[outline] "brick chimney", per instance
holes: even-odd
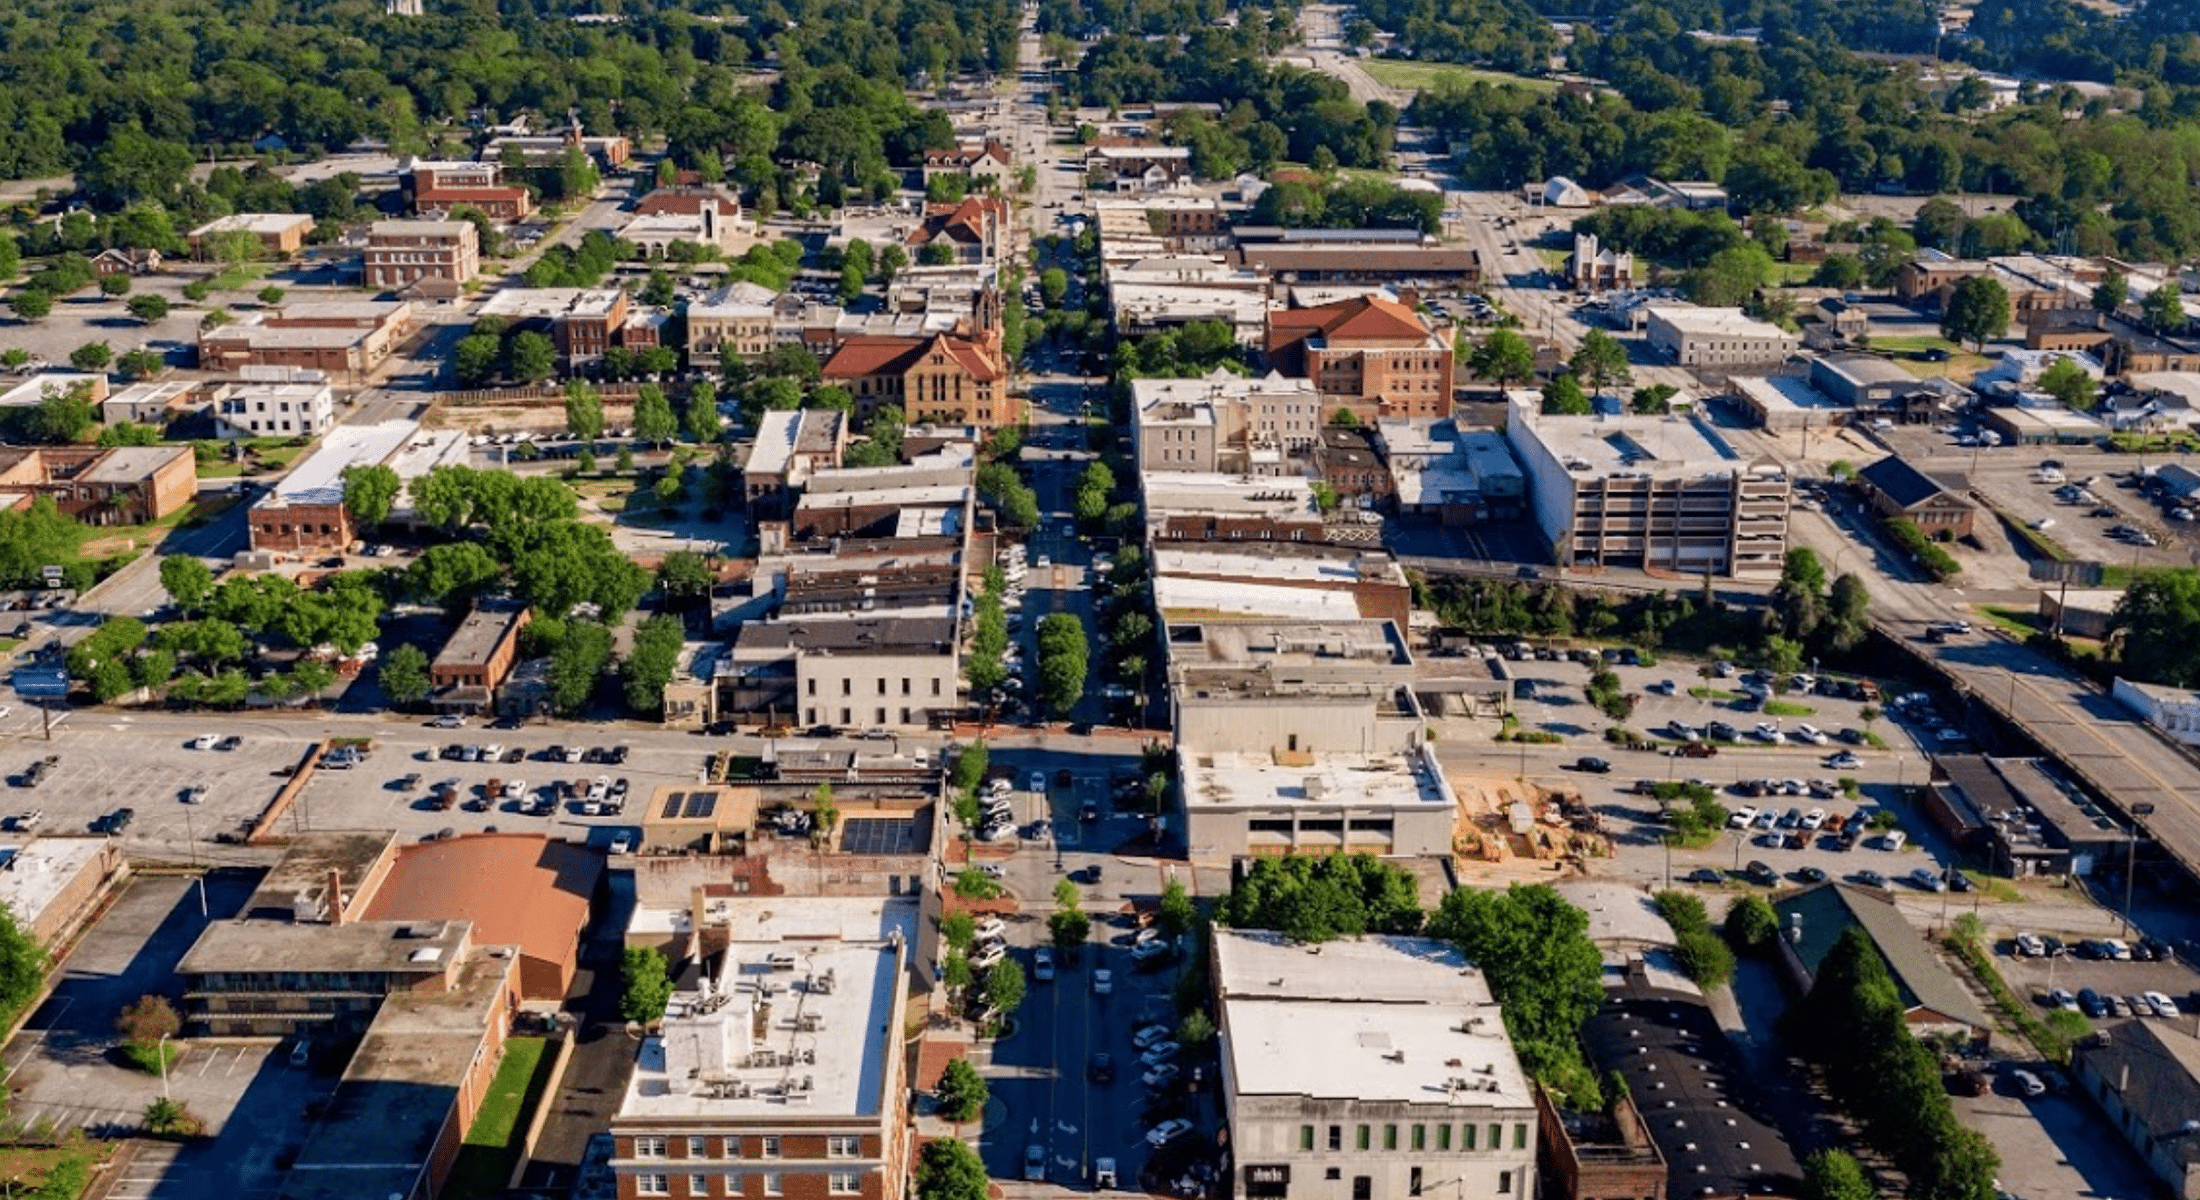
[[[327,892],[329,923],[338,926],[345,924],[345,900],[340,869],[332,867],[328,870]]]

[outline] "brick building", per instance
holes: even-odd
[[[318,370],[333,376],[356,378],[383,362],[413,330],[415,312],[406,301],[297,302],[278,308],[247,313],[232,323],[200,329],[198,347],[201,370],[237,373],[250,366],[275,366]]]
[[[1451,344],[1410,307],[1374,294],[1310,308],[1270,310],[1266,346],[1270,366],[1283,374],[1311,379],[1327,401],[1351,411],[1364,425],[1380,418],[1450,416],[1452,408],[1454,353]]]
[[[1871,506],[1881,517],[1911,519],[1928,537],[1947,536],[1964,539],[1972,534],[1978,506],[1966,497],[1967,482],[1959,478],[1945,479],[1930,475],[1895,455],[1873,462],[1858,472],[1855,483]]]
[[[423,293],[452,298],[479,273],[479,238],[474,223],[464,220],[438,221],[379,221],[372,224],[363,260],[364,279],[370,287],[396,290],[421,285]]]
[[[860,412],[866,415],[882,403],[901,403],[909,425],[932,423],[978,426],[988,430],[1017,421],[1018,411],[1009,391],[999,330],[990,327],[973,333],[959,331],[923,337],[859,336],[846,339],[823,365],[822,379],[849,388]]]
[[[238,233],[248,234],[257,239],[262,256],[275,259],[287,259],[298,251],[314,227],[314,218],[304,214],[239,213],[223,217],[192,230],[187,239],[194,259],[206,260],[217,257],[216,249],[222,236]]]
[[[0,496],[12,495],[12,504],[27,504],[33,495],[52,498],[60,512],[88,525],[140,525],[172,514],[195,498],[198,482],[195,458],[189,446],[153,446],[104,449],[85,447],[0,447]]]
[[[435,162],[411,160],[404,169],[400,187],[414,212],[424,216],[431,214],[447,215],[458,204],[473,206],[496,223],[507,224],[524,220],[535,210],[532,195],[526,187],[504,185],[499,162]]]
[[[439,710],[480,712],[493,708],[496,691],[510,675],[518,656],[519,635],[531,618],[531,610],[517,603],[486,601],[477,603],[434,658],[430,667],[431,701]]]
[[[675,994],[658,1034],[642,1040],[635,1069],[610,1126],[614,1145],[610,1165],[619,1199],[745,1197],[755,1200],[901,1200],[911,1152],[901,1032],[917,918],[914,901],[818,898],[799,906],[731,897],[711,902],[711,918],[728,926],[726,947],[700,970],[698,989]]]

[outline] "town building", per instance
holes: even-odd
[[[480,249],[477,229],[470,220],[438,220],[376,221],[370,226],[368,242],[362,262],[366,286],[390,290],[414,290],[419,294],[442,299],[455,298],[480,272]]]
[[[1146,471],[1142,473],[1148,542],[1154,544],[1171,541],[1324,542],[1328,535],[1308,478],[1286,475],[1265,478],[1176,471]]]
[[[694,973],[695,987],[676,992],[658,1032],[642,1039],[633,1072],[611,1123],[611,1169],[617,1197],[784,1197],[788,1200],[898,1200],[906,1194],[910,1149],[902,1038],[918,919],[913,899],[812,898],[801,904],[725,896],[707,909],[725,926],[723,950]]]
[[[2112,1024],[2072,1053],[2072,1073],[2078,1086],[2176,1200],[2200,1200],[2200,1041],[2180,1023],[2134,1020]]]
[[[1163,542],[1152,547],[1155,604],[1164,617],[1195,621],[1199,615],[1260,618],[1391,622],[1399,629],[1411,628],[1412,589],[1403,569],[1391,555],[1373,548],[1310,543],[1202,543]]]
[[[1874,408],[1889,404],[1916,387],[1918,379],[1888,358],[1861,354],[1835,354],[1813,358],[1808,373],[1811,384],[1837,402],[1856,408]]]
[[[1858,927],[1867,935],[1886,963],[1909,1029],[1920,1038],[1946,1034],[1982,1043],[1990,1039],[1994,1023],[1968,989],[1945,968],[1921,935],[1907,921],[1885,893],[1830,880],[1776,898],[1772,903],[1780,924],[1780,960],[1799,993],[1808,991],[1820,966],[1847,930]]]
[[[923,181],[927,183],[938,177],[964,177],[998,184],[1006,181],[1013,168],[1012,153],[1008,146],[997,140],[987,139],[982,142],[962,142],[951,148],[926,150],[921,169]]]
[[[1093,225],[1098,236],[1102,261],[1105,266],[1162,256],[1211,253],[1220,250],[1230,239],[1230,211],[1212,197],[1176,194],[1120,198],[1096,198],[1089,201]]]
[[[1546,1196],[1553,1200],[1666,1200],[1667,1164],[1649,1134],[1639,1108],[1626,1092],[1616,1095],[1605,1110],[1560,1110],[1543,1087],[1537,1089],[1539,1164]]]
[[[1235,343],[1251,351],[1261,347],[1267,327],[1269,304],[1265,291],[1192,284],[1111,281],[1107,291],[1118,336],[1131,339],[1180,330],[1195,323],[1216,323],[1228,327]]]
[[[344,503],[343,471],[352,466],[390,465],[407,483],[437,465],[464,458],[465,439],[462,431],[424,432],[416,420],[397,420],[368,425],[339,425],[329,430],[318,447],[295,463],[290,471],[252,505],[248,520],[251,550],[294,554],[343,553],[354,539],[354,529]]]
[[[334,393],[326,378],[308,378],[295,381],[267,382],[249,380],[216,384],[209,389],[209,410],[220,436],[227,438],[290,437],[316,437],[326,432],[335,422]],[[316,371],[299,371],[303,375],[320,376]],[[267,368],[246,368],[251,372]]]
[[[2137,372],[2126,375],[2120,384],[2101,394],[2095,412],[2110,429],[2121,431],[2158,432],[2183,432],[2200,425],[2200,372],[2185,371],[2179,372]]]
[[[1644,308],[1647,338],[1652,349],[1678,366],[1694,368],[1737,368],[1779,363],[1799,349],[1798,338],[1775,325],[1745,316],[1739,308],[1703,308],[1686,305],[1655,305]]]
[[[1274,372],[1261,377],[1241,376],[1219,370],[1201,378],[1139,379],[1132,382],[1133,440],[1140,470],[1263,476],[1300,473],[1299,461],[1317,444],[1326,416],[1326,399],[1307,378],[1289,378]]]
[[[164,380],[160,381],[143,381],[125,386],[99,402],[101,423],[110,425],[124,422],[147,425],[164,430],[180,409],[191,406],[202,393],[204,384],[191,380]]]
[[[225,235],[238,234],[248,235],[258,242],[257,255],[278,260],[287,259],[299,251],[314,228],[314,217],[304,214],[239,213],[219,218],[190,231],[187,241],[193,257],[205,262],[220,257],[218,248]]]
[[[93,526],[139,525],[169,516],[196,498],[198,480],[195,456],[189,446],[163,446],[101,448],[89,447],[0,447],[0,511],[29,505],[34,497],[50,498],[60,513]]]
[[[1776,432],[1824,431],[1854,421],[1858,414],[1853,406],[1835,399],[1811,384],[1807,379],[1790,376],[1759,376],[1735,375],[1727,379],[1735,404],[1753,425]]]
[[[1409,856],[1449,854],[1456,828],[1457,803],[1422,736],[1424,716],[1413,694],[1413,662],[1397,626],[1385,620],[1179,620],[1165,617],[1170,699],[1188,841],[1195,858],[1346,852]]]
[[[1978,506],[1967,497],[1968,483],[1959,477],[1930,475],[1895,454],[1866,465],[1854,479],[1869,506],[1883,518],[1912,520],[1927,537],[1967,538],[1972,535]]]
[[[2150,684],[2119,677],[2113,681],[2111,694],[2117,701],[2170,739],[2188,746],[2200,747],[2200,691]]]
[[[1352,412],[1363,424],[1385,417],[1445,417],[1451,414],[1455,354],[1449,339],[1408,306],[1372,295],[1311,308],[1270,311],[1266,351],[1271,367],[1283,374],[1310,379],[1327,401]]]
[[[948,612],[913,609],[889,614],[857,612],[791,615],[741,626],[726,660],[739,674],[737,711],[791,716],[801,726],[856,730],[872,728],[923,730],[959,711],[958,621]]]
[[[460,162],[407,159],[400,165],[400,189],[412,211],[422,217],[443,218],[462,204],[477,210],[498,224],[510,225],[527,219],[534,211],[533,195],[526,187],[504,184],[500,162]]]
[[[2125,592],[2120,588],[2076,588],[2058,584],[2054,587],[2039,589],[2036,613],[2052,635],[2105,640],[2111,635],[2113,618]]]
[[[0,393],[0,410],[34,406],[47,400],[67,396],[74,396],[94,405],[103,405],[110,394],[109,379],[104,373],[87,373],[71,371],[38,371]]]
[[[1589,294],[1631,287],[1633,279],[1634,263],[1632,254],[1605,249],[1594,234],[1576,232],[1572,252],[1566,261],[1567,283],[1578,292]]]
[[[602,171],[616,170],[632,156],[632,142],[623,135],[587,135],[576,110],[569,110],[567,124],[542,134],[525,133],[525,122],[514,122],[512,131],[493,137],[482,147],[478,158],[484,163],[503,163],[516,158],[529,167],[555,167],[564,163],[569,152],[578,149]]]
[[[671,244],[684,243],[732,254],[742,242],[742,206],[736,193],[714,187],[673,187],[654,190],[640,201],[635,211],[619,231],[618,237],[639,247],[652,257],[667,257]]]
[[[1541,413],[1534,392],[1512,399],[1505,433],[1526,478],[1535,518],[1561,566],[1627,566],[1697,578],[1708,572],[1743,578],[1777,578],[1786,554],[1791,483],[1781,465],[1770,459],[1747,459],[1696,416],[1548,416]]]
[[[1444,246],[1414,230],[1338,230],[1276,229],[1240,226],[1232,231],[1236,243],[1223,257],[1231,268],[1266,273],[1279,285],[1328,284],[1408,288],[1424,294],[1465,292],[1479,286],[1484,272],[1478,251]]]
[[[2077,350],[2093,355],[2111,376],[2141,373],[2200,371],[2200,341],[2156,333],[2119,314],[2104,314],[2085,306],[2038,313],[2026,323],[2025,347],[2035,350]]]
[[[1238,1194],[1263,1200],[1328,1199],[1403,1200],[1450,1191],[1480,1200],[1524,1200],[1537,1195],[1537,1105],[1484,977],[1449,944],[1429,939],[1377,936],[1307,946],[1269,932],[1217,930],[1212,940],[1221,1060],[1221,1094]]]
[[[1617,1075],[1645,1134],[1664,1163],[1663,1195],[1670,1197],[1794,1197],[1804,1195],[1801,1164],[1784,1136],[1759,1114],[1769,1111],[1757,1092],[1760,1083],[1700,995],[1663,986],[1636,970],[1614,976],[1608,968],[1605,1005],[1583,1025],[1581,1036],[1593,1068]],[[1629,1132],[1609,1181],[1634,1185],[1625,1191],[1607,1184],[1592,1191],[1590,1170],[1603,1162],[1583,1154],[1578,1195],[1605,1200],[1644,1200],[1652,1183],[1638,1144]],[[1567,1114],[1566,1121],[1599,1119],[1596,1114]],[[1611,1119],[1626,1124],[1625,1113],[1615,1112]]]
[[[1087,152],[1084,162],[1088,174],[1104,174],[1109,181],[1109,187],[1116,192],[1145,192],[1166,190],[1192,177],[1191,152],[1189,147],[1148,144],[1095,144]]]
[[[1326,426],[1321,432],[1321,439],[1313,453],[1313,465],[1322,482],[1339,497],[1358,500],[1363,507],[1385,507],[1393,492],[1393,482],[1379,455],[1374,434],[1365,426]]]
[[[1390,489],[1400,515],[1434,519],[1447,526],[1465,526],[1492,520],[1517,520],[1528,513],[1526,477],[1502,434],[1490,429],[1460,429],[1451,418],[1389,418],[1375,422],[1375,443],[1392,480]]]
[[[2120,869],[2136,848],[2129,831],[2043,759],[1993,758],[1976,755],[1941,755],[1933,761],[1932,781],[1924,796],[1924,812],[1966,858],[1987,863],[1995,873],[2008,877],[2091,876],[2104,867]]]
[[[786,519],[792,512],[793,496],[815,471],[841,467],[848,442],[848,415],[839,411],[814,409],[791,412],[765,412],[758,417],[756,437],[742,473],[747,512],[755,519]]]
[[[414,329],[415,311],[408,301],[292,302],[281,307],[244,313],[228,324],[200,328],[198,341],[199,363],[202,370],[237,374],[249,367],[279,367],[317,370],[331,376],[356,379],[380,365]]]
[[[132,872],[116,838],[104,837],[40,836],[0,846],[0,904],[38,945],[57,954],[75,933],[104,911],[101,900]]]
[[[520,634],[532,617],[529,607],[510,601],[483,600],[476,603],[430,663],[431,701],[441,711],[475,713],[497,709],[498,691],[517,663]]]
[[[483,304],[477,315],[502,317],[514,328],[549,332],[566,369],[579,369],[600,360],[610,346],[626,344],[622,336],[632,311],[628,292],[618,288],[504,288]]]
[[[516,948],[516,989],[521,1001],[547,1006],[561,1005],[576,982],[582,936],[591,918],[591,904],[605,866],[602,856],[584,845],[540,834],[515,832],[471,834],[398,846],[389,868],[366,901],[365,922],[471,922],[477,944]]]
[[[1018,421],[1020,406],[1011,395],[999,329],[990,326],[973,332],[942,333],[924,337],[863,336],[846,339],[822,365],[822,380],[845,387],[854,395],[858,411],[866,416],[881,403],[901,403],[908,423],[970,424],[989,430]]]
[[[713,291],[707,298],[689,303],[684,311],[689,362],[696,368],[714,371],[729,360],[752,361],[770,350],[774,344],[779,295],[762,285],[744,281]]]
[[[921,222],[906,236],[905,244],[912,259],[927,261],[924,252],[936,245],[947,247],[948,262],[966,264],[996,262],[1001,258],[1010,226],[1009,202],[1001,196],[970,196],[957,203],[927,203]]]

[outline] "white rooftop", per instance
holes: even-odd
[[[1743,470],[1751,464],[1696,420],[1685,416],[1543,415],[1533,406],[1513,403],[1509,430],[1518,445],[1522,437],[1536,441],[1576,478],[1599,478],[1616,475],[1690,476]]]
[[[1601,946],[1614,942],[1671,945],[1677,940],[1672,928],[1658,913],[1649,893],[1645,890],[1614,883],[1578,880],[1553,885],[1562,897],[1586,913],[1589,919],[1588,937]]]
[[[718,898],[707,901],[704,922],[729,926],[729,945],[717,970],[694,990],[675,994],[659,1035],[643,1040],[619,1117],[877,1116],[883,1111],[887,1056],[901,1053],[898,1029],[893,1028],[898,998],[905,985],[900,963],[906,947],[913,946],[918,906],[902,899],[803,900]]]
[[[1682,333],[1749,338],[1792,338],[1776,325],[1746,316],[1740,308],[1703,307],[1684,305],[1649,305],[1643,310],[1648,317],[1662,320]]]
[[[1162,543],[1157,544],[1152,553],[1156,576],[1199,575],[1265,580],[1280,580],[1347,585],[1360,581],[1358,559],[1338,555],[1276,554],[1269,548],[1240,546],[1234,549],[1225,543]]]
[[[1215,943],[1229,1076],[1237,1096],[1300,1096],[1323,1099],[1516,1109],[1533,1105],[1532,1094],[1482,976],[1445,944],[1428,939],[1386,938],[1293,947],[1272,934],[1216,930]]]
[[[199,237],[220,233],[242,231],[261,235],[282,233],[303,224],[309,226],[313,224],[313,217],[302,214],[239,213],[222,217],[192,230],[190,236]]]
[[[687,311],[690,316],[727,318],[742,317],[770,317],[779,294],[763,285],[747,281],[742,281],[728,285],[689,305]]]
[[[1804,379],[1786,376],[1772,377],[1738,376],[1729,380],[1734,389],[1767,413],[1784,412],[1847,410],[1848,406],[1821,392]]]
[[[1306,764],[1281,765],[1270,752],[1185,752],[1179,755],[1187,807],[1210,810],[1251,809],[1269,812],[1301,805],[1349,805],[1355,811],[1454,805],[1440,773],[1425,753],[1395,754],[1314,753]]]
[[[801,411],[769,411],[759,414],[751,454],[743,470],[753,474],[778,475],[785,471],[793,455],[796,436],[802,417]]]
[[[18,385],[0,394],[0,407],[34,406],[50,397],[65,395],[71,389],[80,385],[95,389],[104,382],[104,376],[70,372],[42,372],[31,376]]]
[[[418,421],[394,420],[368,425],[336,425],[312,453],[293,467],[255,507],[270,507],[291,503],[339,504],[343,497],[342,470],[353,465],[382,465],[419,430]]]
[[[1203,613],[1316,621],[1355,619],[1361,614],[1351,592],[1229,580],[1198,579],[1157,575],[1152,584],[1157,610],[1180,617]]]
[[[18,920],[31,925],[83,869],[96,860],[107,840],[99,837],[38,837],[26,843],[0,846],[0,899]]]
[[[1250,478],[1216,473],[1172,472],[1147,472],[1142,475],[1149,520],[1172,512],[1219,513],[1284,517],[1301,516],[1318,519],[1319,510],[1307,477]]]

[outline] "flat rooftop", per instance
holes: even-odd
[[[1526,415],[1517,404],[1512,411],[1521,436],[1535,440],[1576,479],[1598,479],[1623,475],[1673,477],[1724,474],[1745,469],[1750,465],[1733,448],[1692,418],[1677,416]]]
[[[177,973],[186,975],[260,973],[303,971],[353,971],[429,973],[456,959],[470,943],[471,923],[429,921],[353,922],[340,925],[316,922],[296,923],[274,920],[238,919],[211,924],[179,963]]]
[[[1255,621],[1176,624],[1167,631],[1171,665],[1248,665],[1316,668],[1352,663],[1410,668],[1413,661],[1398,631],[1390,621],[1357,620],[1304,623]]]
[[[385,463],[420,430],[417,420],[392,420],[369,425],[340,424],[332,427],[312,453],[294,467],[255,507],[271,507],[289,503],[334,504],[343,502],[343,470],[354,465],[370,466]]]
[[[1308,477],[1253,478],[1215,473],[1147,472],[1142,476],[1149,520],[1172,513],[1214,513],[1245,516],[1300,517],[1318,520],[1319,512]]]
[[[191,448],[183,446],[145,446],[141,447],[118,447],[110,450],[77,478],[84,483],[127,484],[141,482],[178,459],[193,454]]]
[[[1731,384],[1736,392],[1765,412],[1848,412],[1850,406],[1826,395],[1803,379],[1792,377],[1762,377],[1743,376],[1731,378]]]
[[[1248,809],[1270,811],[1299,806],[1349,805],[1356,810],[1453,806],[1454,802],[1439,773],[1422,755],[1321,753],[1298,756],[1305,761],[1283,764],[1270,753],[1183,751],[1179,755],[1187,808],[1195,810]]]
[[[108,841],[105,837],[39,837],[20,843],[0,846],[0,902],[27,925],[37,919],[68,884],[99,858]]]
[[[104,376],[66,372],[41,372],[0,393],[0,407],[10,407],[35,405],[50,397],[65,395],[73,388],[81,386],[95,391],[106,383]]]
[[[949,616],[898,616],[807,614],[773,621],[747,624],[740,629],[736,644],[740,651],[787,649],[807,653],[847,655],[954,654],[955,621]]]
[[[857,900],[744,900],[725,898],[707,903],[704,921],[724,920],[730,931],[729,946],[714,971],[700,979],[698,989],[675,994],[659,1036],[643,1040],[617,1119],[780,1117],[806,1115],[879,1117],[888,1102],[884,1089],[890,1056],[902,1053],[897,1015],[906,986],[906,954],[914,944],[919,909],[913,901],[886,898]]]
[[[517,604],[485,603],[478,604],[471,610],[434,658],[435,666],[462,666],[487,663],[495,651],[524,615],[524,608]]]
[[[1385,553],[1312,544],[1292,543],[1234,547],[1227,543],[1157,543],[1152,552],[1156,575],[1191,575],[1347,586],[1369,577],[1400,585],[1406,583],[1402,567]]]
[[[192,230],[190,236],[201,237],[213,234],[241,231],[257,234],[279,234],[302,225],[310,227],[315,219],[308,214],[240,213],[222,217]]]
[[[1286,1096],[1514,1110],[1533,1106],[1532,1093],[1482,975],[1446,945],[1428,939],[1382,938],[1294,947],[1269,934],[1249,935],[1217,929],[1215,941],[1230,1079],[1238,1096]]]
[[[1231,580],[1191,578],[1163,574],[1153,578],[1153,590],[1157,609],[1175,619],[1236,616],[1311,621],[1350,621],[1361,616],[1357,601],[1349,591]]]
[[[370,238],[416,238],[423,237],[454,238],[463,237],[462,231],[470,227],[470,222],[459,220],[383,220],[370,224]]]
[[[331,870],[337,871],[346,896],[354,896],[376,864],[393,848],[396,835],[393,831],[313,831],[295,835],[275,865],[264,875],[241,914],[256,920],[294,920],[294,900],[299,896],[323,897]]]
[[[1679,332],[1691,335],[1794,340],[1792,336],[1775,325],[1746,316],[1740,308],[1700,307],[1689,305],[1652,305],[1643,310],[1648,318],[1661,320]]]

